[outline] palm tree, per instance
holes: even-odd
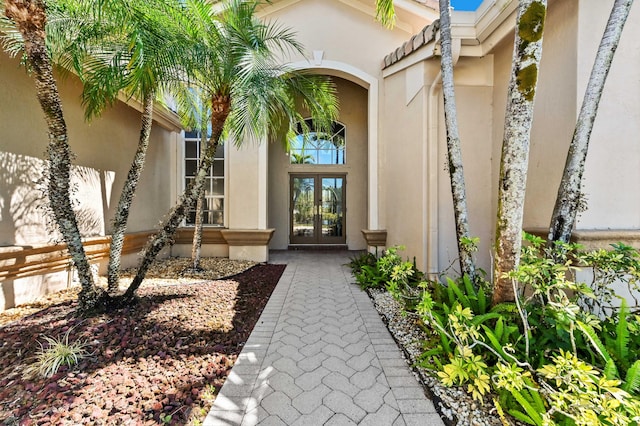
[[[291,153],[292,158],[291,163],[294,164],[312,164],[313,162],[313,156],[309,154],[304,154],[304,152],[300,153]]]
[[[633,2],[633,0],[616,0],[614,4],[598,49],[596,57],[585,93],[582,105],[568,153],[552,216],[548,241],[550,245],[556,241],[569,242],[579,208],[581,195],[582,179],[591,134],[597,113],[599,103],[612,62]]]
[[[4,5],[4,13],[16,26],[21,36],[26,60],[36,83],[36,94],[47,123],[49,140],[47,149],[49,161],[48,182],[48,194],[50,206],[78,274],[82,289],[79,296],[80,309],[94,306],[101,298],[102,292],[95,287],[88,260],[82,242],[75,214],[72,208],[70,196],[70,176],[71,156],[66,125],[56,82],[53,75],[52,66],[45,40],[47,19],[44,0],[5,0]]]
[[[79,0],[75,2],[65,0],[66,15],[60,26],[68,27],[71,19],[81,25],[74,35],[58,43],[66,51],[60,57],[62,63],[68,67],[74,67],[83,81],[83,91],[82,98],[88,118],[98,115],[116,100],[120,91],[142,100],[141,129],[136,151],[122,189],[112,225],[110,252],[107,272],[108,282],[108,292],[113,294],[117,291],[122,251],[127,224],[132,203],[144,166],[149,143],[155,99],[162,88],[181,80],[188,70],[184,66],[184,49],[186,40],[173,24],[175,20],[169,18],[179,12],[171,2],[141,2],[126,0],[111,0],[97,6],[91,1]],[[64,43],[70,39],[72,43]]]
[[[143,100],[142,122],[138,147],[124,185],[116,211],[108,270],[109,293],[117,291],[122,246],[132,200],[144,165],[151,127],[154,102],[159,89],[167,84],[184,78],[188,73],[183,54],[186,38],[179,38],[184,34],[171,24],[176,21],[168,18],[180,11],[167,2],[132,2],[128,0],[114,0],[99,2],[88,0],[67,0],[47,3],[47,15],[50,19],[46,27],[46,41],[53,59],[65,68],[75,70],[83,82],[82,98],[87,118],[98,115],[117,99],[118,94],[122,91]],[[51,203],[58,224],[65,218],[61,228],[77,268],[83,289],[79,296],[81,310],[92,310],[100,304],[105,307],[110,303],[108,295],[94,285],[73,212],[61,195],[62,184],[58,183],[56,187],[49,187]],[[23,41],[14,37],[10,41],[11,51],[17,52],[21,46],[29,53],[29,34],[23,34]],[[52,160],[52,178],[55,170],[59,182],[65,181],[68,190],[68,170],[60,172]],[[69,167],[69,151],[65,130],[65,148],[67,152],[61,161]],[[44,6],[34,2],[27,10],[31,13]],[[17,14],[7,8],[7,16],[15,19]],[[52,77],[48,83],[55,89],[55,82]],[[41,36],[45,35],[43,19]],[[59,120],[64,124],[61,109]],[[54,109],[47,109],[44,114],[49,114]],[[62,141],[62,136],[57,136],[56,140]],[[71,241],[70,233],[75,233]]]
[[[190,0],[185,2],[185,17],[188,21],[194,40],[193,50],[188,53],[199,62],[202,73],[193,82],[207,92],[211,100],[211,135],[195,178],[144,250],[138,271],[124,297],[133,298],[150,265],[162,248],[170,241],[186,212],[202,192],[205,180],[224,131],[228,133],[230,139],[239,144],[248,136],[258,140],[283,124],[288,126],[291,134],[294,123],[302,120],[298,102],[309,112],[323,129],[329,129],[331,122],[337,114],[337,104],[334,87],[328,80],[292,71],[277,62],[278,56],[303,51],[292,32],[275,24],[262,22],[255,17],[256,1],[232,0],[226,3],[222,13],[216,15],[211,4],[204,0]]]

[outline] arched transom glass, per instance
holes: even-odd
[[[289,141],[290,149],[289,154],[291,164],[298,164],[333,165],[340,165],[345,164],[346,160],[345,156],[346,148],[346,129],[343,123],[333,122],[330,132],[319,132],[315,127],[312,119],[306,119],[305,124],[309,131],[304,134],[302,122],[297,124],[297,135]]]

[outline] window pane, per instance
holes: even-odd
[[[217,148],[215,153],[214,158],[219,159],[223,159],[224,157],[224,146],[221,144],[219,144]]]
[[[196,160],[185,160],[185,175],[188,176],[195,176],[197,172],[198,166],[198,161]]]
[[[214,160],[213,164],[212,165],[212,176],[221,177],[225,176],[224,175],[224,161],[218,160]]]
[[[346,129],[344,125],[334,121],[332,125],[331,133],[319,133],[314,131],[313,121],[309,118],[304,121],[309,127],[309,132],[306,134],[302,134],[303,130],[301,123],[297,123],[296,128],[299,134],[295,137],[289,140],[290,149],[289,153],[291,164],[345,164]]]
[[[198,142],[196,141],[192,141],[186,140],[185,143],[185,158],[197,158],[199,157],[198,146]]]
[[[205,201],[203,219],[203,224],[213,226],[224,226],[224,147],[222,144],[217,147],[212,167],[204,185]],[[184,176],[185,188],[189,186],[193,181],[198,169],[199,156],[200,135],[196,132],[185,132],[185,138],[193,137],[193,140],[185,140]],[[195,215],[196,205],[187,214],[185,220],[186,224],[191,225],[195,225]]]
[[[212,195],[214,195],[219,196],[224,195],[224,179],[213,179],[212,186]]]

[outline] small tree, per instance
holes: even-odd
[[[209,103],[210,99],[207,93],[189,83],[176,87],[173,92],[173,97],[176,101],[177,105],[177,111],[185,128],[198,131],[200,138],[200,158],[205,158],[208,140],[208,130],[211,119],[211,108]],[[192,242],[192,267],[194,271],[199,271],[201,268],[200,262],[201,258],[201,253],[204,212],[205,195],[203,191],[198,198],[196,202],[195,219]]]
[[[511,75],[508,90],[504,133],[498,190],[498,206],[493,273],[493,287],[492,303],[496,304],[502,302],[515,300],[515,294],[511,279],[506,276],[508,272],[517,268],[520,257],[525,191],[528,166],[530,135],[533,118],[533,110],[542,50],[543,31],[547,8],[547,0],[520,0],[517,15]]]
[[[440,40],[442,51],[441,66],[445,120],[447,135],[448,169],[451,183],[459,258],[461,274],[470,276],[472,281],[476,281],[476,276],[474,261],[472,255],[471,235],[469,230],[468,213],[466,198],[466,188],[463,167],[461,144],[458,128],[453,72],[453,62],[451,32],[450,5],[450,0],[440,0],[440,30],[441,36]]]

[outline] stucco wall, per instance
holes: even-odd
[[[524,227],[548,227],[564,165],[567,151],[573,132],[577,115],[576,95],[577,19],[577,2],[570,2],[557,1],[550,4],[545,29],[542,56],[531,137],[529,173],[525,203]]]
[[[360,230],[367,227],[367,106],[367,90],[353,83],[333,76],[338,92],[340,107],[338,121],[346,125],[346,165],[319,165],[290,164],[290,160],[282,147],[282,140],[273,140],[269,145],[269,227],[277,229],[269,246],[273,249],[286,249],[289,243],[289,221],[290,217],[289,180],[290,173],[346,173],[346,242],[350,250],[359,250],[367,247]]]
[[[35,95],[35,85],[18,61],[0,52],[0,166],[0,247],[16,245],[46,245],[56,241],[55,227],[42,208],[46,203],[39,188],[45,164],[47,137],[46,123]],[[84,236],[108,235],[121,189],[135,151],[139,135],[140,113],[120,102],[92,122],[85,122],[79,100],[81,85],[73,75],[58,79],[71,148],[75,155],[72,173],[73,199],[76,203],[80,229]],[[175,164],[176,134],[154,125],[147,161],[131,211],[128,232],[153,229],[171,204],[174,194],[175,179],[172,173]],[[32,300],[39,295],[66,287],[74,279],[70,273],[61,272],[2,281],[0,289],[0,309],[9,307]],[[123,258],[123,267],[135,264],[137,255],[128,255]]]
[[[427,231],[423,222],[423,198],[426,190],[423,169],[424,165],[423,152],[426,147],[426,128],[425,123],[427,108],[424,91],[429,89],[423,85],[407,105],[407,95],[408,88],[407,73],[414,72],[404,70],[386,78],[383,85],[383,96],[384,102],[380,112],[381,125],[379,153],[381,192],[381,227],[387,229],[387,246],[404,245],[406,249],[403,255],[417,257],[418,268],[424,268],[423,255],[423,236]],[[424,73],[428,72],[434,76],[434,69],[425,70],[422,63],[413,66],[419,68],[420,75],[415,75],[424,82]]]
[[[47,243],[50,237],[42,211],[39,206],[43,204],[37,182],[42,173],[47,142],[46,124],[35,96],[35,85],[17,61],[0,52],[0,99],[4,99],[0,106],[0,175],[0,245]],[[72,75],[58,81],[72,151],[75,155],[74,164],[75,198],[79,203],[81,226],[86,236],[108,234],[122,186],[135,151],[139,135],[140,113],[120,102],[90,123],[85,122],[79,100],[81,85]],[[172,177],[169,172],[173,150],[175,150],[174,134],[155,125],[152,133],[147,162],[132,209],[129,224],[130,232],[153,228],[170,205]]]
[[[545,28],[543,54],[535,107],[525,208],[524,227],[548,227],[568,149],[596,53],[613,1],[551,2]],[[636,71],[640,61],[640,51],[636,42],[640,26],[640,12],[633,8],[608,78],[591,139],[583,183],[587,201],[588,210],[579,216],[576,229],[614,229],[637,228],[640,224],[640,199],[632,196],[640,176],[639,168],[640,148],[635,142],[640,131],[640,108],[637,101],[640,85]],[[495,57],[494,126],[494,185],[497,185],[504,121],[506,94],[511,63],[513,36],[509,37],[492,52]]]
[[[227,156],[228,170],[227,187],[229,195],[224,199],[228,204],[226,225],[231,229],[257,229],[259,225],[259,213],[258,182],[262,177],[259,173],[259,146],[257,141],[247,140],[239,147],[230,144],[225,152]]]
[[[317,50],[323,51],[325,60],[336,61],[352,65],[373,76],[380,75],[380,67],[383,55],[397,48],[429,22],[414,17],[410,31],[398,28],[387,30],[369,14],[364,11],[373,11],[373,3],[363,4],[362,11],[338,0],[307,0],[296,2],[290,2],[284,9],[279,6],[287,2],[276,2],[272,8],[266,7],[263,11],[270,12],[265,18],[277,20],[281,25],[295,29],[297,40],[306,48],[307,58],[311,58],[311,52]]]
[[[640,12],[636,3],[632,8],[608,77],[591,138],[584,176],[584,192],[587,197],[588,210],[579,217],[578,229],[636,229],[640,227],[640,199],[637,195],[640,178],[640,104],[640,80],[637,75],[640,64],[640,48],[637,41],[640,36]],[[600,39],[614,0],[589,1],[579,0],[579,15],[577,67],[578,73],[578,105],[579,109]]]
[[[383,187],[381,200],[383,208],[382,223],[388,231],[388,245],[406,245],[405,255],[412,259],[415,255],[419,269],[440,272],[458,257],[450,181],[447,166],[447,152],[441,84],[439,78],[431,91],[440,67],[439,60],[429,60],[388,76],[384,81],[384,104],[381,116],[380,170]],[[479,260],[482,267],[487,266],[492,213],[491,202],[491,147],[493,56],[482,58],[461,58],[455,68],[456,99],[458,107],[458,121],[463,153],[471,234],[481,238],[481,255]],[[412,98],[418,80],[421,88]]]

